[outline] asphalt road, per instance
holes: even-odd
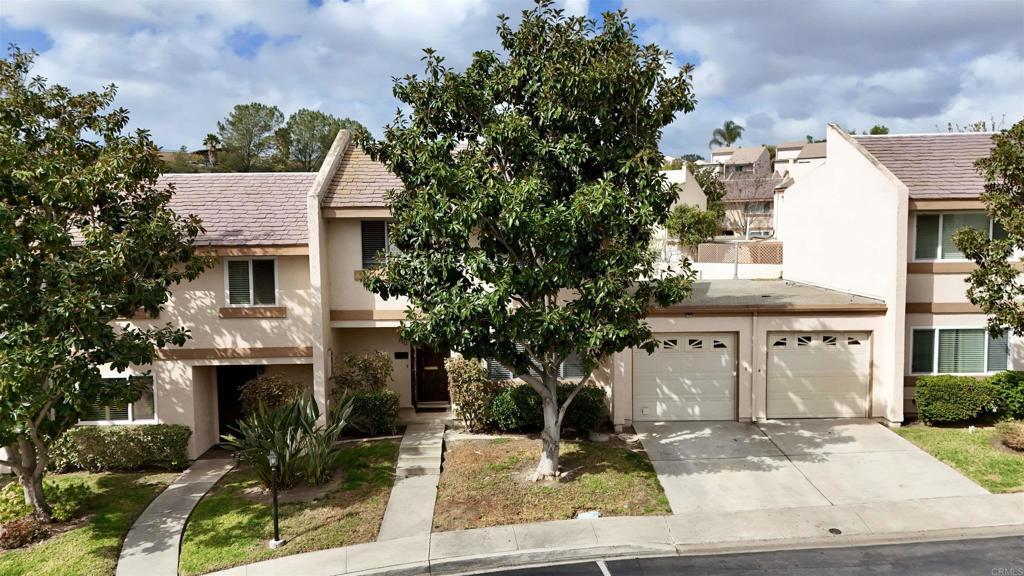
[[[700,556],[652,558],[559,565],[490,573],[506,576],[629,576],[726,575],[731,576],[755,574],[780,575],[838,575],[847,576],[872,575],[930,575],[1024,576],[1024,536],[971,540],[769,552]]]

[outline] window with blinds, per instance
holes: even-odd
[[[987,236],[994,232],[990,228],[990,220],[986,213],[979,211],[975,212],[967,212],[928,214],[918,214],[916,218],[915,246],[914,251],[916,260],[932,260],[936,259],[951,260],[963,260],[965,256],[954,243],[953,239],[954,235],[959,229],[967,227],[977,229]],[[1002,231],[995,231],[996,234],[1002,234]]]
[[[363,269],[372,269],[384,263],[386,257],[388,244],[387,231],[387,222],[383,221],[369,221],[363,220],[361,224],[362,250],[362,257]]]
[[[914,329],[912,333],[911,373],[924,373],[973,374],[999,371],[1007,369],[1009,352],[1009,338],[1006,334],[996,337],[989,336],[984,328],[970,329]]]
[[[142,380],[148,384],[144,389],[139,399],[133,403],[105,405],[98,402],[91,404],[81,417],[81,422],[129,422],[155,420],[155,395],[153,383],[153,379],[145,376]],[[104,378],[105,383],[114,385],[125,382],[127,378]]]
[[[963,330],[939,330],[938,345],[938,373],[979,373],[985,371],[985,329],[965,329]]]
[[[275,269],[276,263],[274,259],[234,259],[226,261],[227,287],[227,301],[230,306],[276,306],[276,276]]]
[[[569,357],[564,360],[559,367],[558,377],[564,379],[578,379],[584,377],[582,364],[577,353],[572,353]],[[502,365],[497,359],[491,358],[484,359],[487,365],[488,377],[491,380],[509,380],[513,379],[517,376],[514,371]]]

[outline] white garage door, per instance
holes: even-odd
[[[868,403],[870,375],[870,355],[869,334],[864,332],[774,332],[768,334],[767,418],[799,418],[866,417],[868,413]]]
[[[633,380],[634,384],[633,421],[672,420],[734,420],[736,397],[736,340],[734,334],[677,333],[655,335],[662,345],[649,355],[641,349],[633,352]]]

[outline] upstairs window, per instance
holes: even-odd
[[[361,222],[362,264],[364,270],[373,269],[383,264],[386,260],[387,254],[395,251],[390,239],[390,223],[380,220],[366,220]]]
[[[915,246],[914,251],[916,260],[962,260],[966,258],[953,241],[953,236],[957,230],[967,227],[976,229],[992,238],[993,233],[991,221],[985,212],[975,211],[970,212],[917,214],[916,219]],[[1002,230],[996,230],[996,237],[1000,234]]]
[[[1008,335],[990,337],[984,328],[970,329],[941,329],[928,328],[912,330],[911,372],[919,374],[937,373],[944,374],[976,374],[1006,370],[1008,365],[1009,341]]]
[[[752,202],[747,205],[747,212],[750,214],[768,214],[772,212],[772,202],[766,202],[762,201],[760,202]]]
[[[113,405],[106,405],[98,403],[92,404],[82,416],[81,423],[126,423],[144,421],[155,421],[155,397],[152,377],[138,377],[148,384],[140,397],[136,402]],[[104,384],[114,385],[126,383],[127,378],[103,378]]]
[[[276,260],[272,259],[226,259],[226,275],[227,301],[229,306],[276,306],[277,302],[276,291]]]

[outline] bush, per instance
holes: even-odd
[[[1024,421],[1004,421],[996,424],[996,430],[1004,445],[1015,450],[1024,451]]]
[[[262,404],[272,408],[300,398],[308,392],[306,385],[290,380],[278,375],[264,375],[253,379],[243,385],[240,390],[240,397],[244,408],[246,412],[252,411],[257,406]]]
[[[934,375],[918,377],[915,396],[919,416],[926,424],[947,423],[968,423],[990,418],[998,411],[997,386],[986,380],[979,380],[971,377],[950,375]]]
[[[11,521],[0,526],[0,549],[11,549],[20,548],[44,539],[49,536],[49,529],[47,525],[37,520],[31,516]]]
[[[394,434],[397,429],[399,417],[400,396],[396,391],[386,388],[381,390],[371,391],[362,391],[354,393],[351,398],[352,404],[351,412],[348,419],[348,425],[362,434],[369,436],[377,436],[387,434]]]
[[[1002,417],[1024,420],[1024,371],[1003,371],[990,377],[988,381],[997,388],[998,404]]]
[[[83,482],[69,482],[62,485],[44,481],[44,491],[52,510],[52,516],[55,521],[62,522],[72,519],[80,509],[84,502],[92,493]],[[19,482],[13,481],[4,486],[0,491],[0,524],[24,517],[32,513],[32,507],[25,503],[23,491]]]
[[[86,470],[91,472],[110,471],[129,471],[152,467],[173,470],[182,470],[188,465],[187,450],[191,430],[184,425],[153,424],[147,425],[79,426],[67,430],[50,447],[50,468],[54,471]]]
[[[345,352],[334,365],[331,380],[337,393],[344,394],[352,394],[364,391],[379,391],[385,389],[391,379],[393,371],[393,363],[389,355],[384,351]]]
[[[224,441],[238,454],[239,459],[253,467],[263,484],[267,486],[271,485],[272,475],[268,460],[268,455],[272,449],[277,455],[278,461],[277,481],[279,485],[286,488],[294,485],[298,479],[299,462],[303,449],[302,426],[304,404],[315,401],[307,398],[305,401],[295,400],[276,407],[258,405],[238,423],[238,436],[229,434],[224,436]]]
[[[500,384],[489,379],[486,366],[482,361],[475,359],[468,359],[461,357],[450,357],[445,362],[448,378],[450,396],[458,416],[463,420],[467,429],[471,431],[478,431],[486,427],[490,419],[490,407],[495,395],[500,388]]]
[[[490,425],[502,431],[537,431],[543,428],[543,405],[541,397],[527,384],[515,384],[502,387],[495,395],[490,408]],[[582,432],[597,430],[608,421],[608,411],[603,388],[586,384],[578,393],[569,407],[563,420],[563,428],[569,428]],[[575,387],[575,384],[560,384],[558,388],[558,398],[561,405]]]

